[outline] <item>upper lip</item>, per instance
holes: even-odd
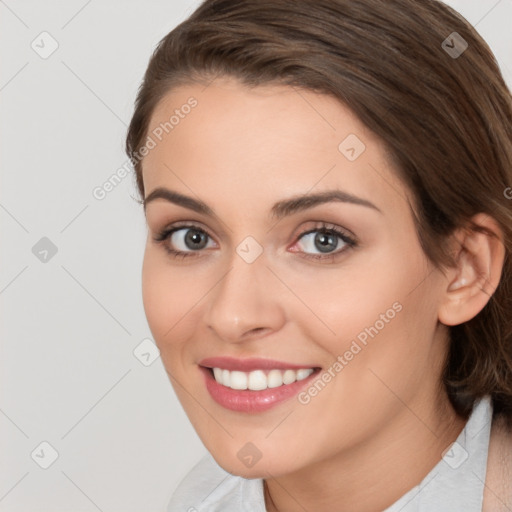
[[[308,364],[301,365],[299,364],[291,364],[286,362],[275,360],[259,358],[252,358],[240,359],[232,357],[212,357],[201,360],[198,365],[209,368],[220,368],[232,371],[241,371],[248,372],[260,369],[264,370],[275,369],[295,369],[293,370],[312,368],[316,368],[318,367]]]

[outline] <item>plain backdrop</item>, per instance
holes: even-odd
[[[154,45],[200,4],[191,0],[58,0],[0,0],[0,53],[1,148],[0,221],[2,231],[0,277],[1,332],[0,405],[1,460],[0,469],[0,511],[8,512],[142,512],[164,511],[174,487],[205,451],[178,403],[151,340],[141,298],[141,267],[145,238],[145,223],[132,176],[126,177],[100,201],[92,192],[127,162],[122,147],[136,92]],[[494,50],[508,83],[512,85],[512,0],[450,0],[451,4],[475,25]]]

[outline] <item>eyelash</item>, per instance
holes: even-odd
[[[315,228],[306,230],[298,235],[295,243],[301,239],[306,235],[317,232],[325,232],[333,234],[341,239],[346,244],[344,248],[335,252],[323,255],[319,254],[312,254],[302,253],[301,257],[314,260],[334,260],[342,254],[358,245],[357,240],[336,226],[327,223],[321,222]],[[184,224],[182,225],[175,225],[170,228],[165,228],[154,236],[153,239],[157,244],[162,244],[165,250],[171,257],[185,259],[189,257],[197,257],[201,251],[179,251],[172,249],[165,243],[171,236],[174,232],[185,229],[195,230],[205,234],[211,239],[213,238],[205,229],[197,225],[191,224]]]

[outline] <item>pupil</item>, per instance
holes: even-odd
[[[336,248],[337,244],[337,240],[334,235],[323,232],[319,232],[315,237],[315,242],[319,251],[324,252],[328,252]]]
[[[189,230],[186,235],[185,240],[186,243],[189,248],[195,250],[203,248],[206,244],[206,234],[198,231]]]

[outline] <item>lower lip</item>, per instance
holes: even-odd
[[[258,391],[248,390],[235,390],[217,383],[209,368],[201,367],[200,368],[204,375],[207,389],[214,401],[225,408],[234,411],[241,412],[256,413],[265,411],[289,399],[298,394],[301,389],[308,383],[317,376],[319,370],[315,370],[311,375],[304,379],[290,384]]]

